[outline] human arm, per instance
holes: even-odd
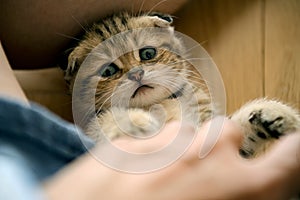
[[[0,96],[4,96],[12,98],[28,103],[28,101],[26,97],[13,72],[8,61],[1,44],[1,41],[0,44]]]

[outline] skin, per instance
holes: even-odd
[[[4,51],[0,42],[0,96],[4,96],[8,98],[12,98],[18,100],[19,100],[25,103],[28,103],[28,101],[15,76],[10,66]]]
[[[202,159],[198,158],[199,148],[204,141],[207,125],[202,128],[193,144],[185,154],[176,162],[170,166],[155,172],[136,175],[138,174],[123,173],[106,167],[90,155],[84,155],[72,164],[64,169],[54,177],[46,182],[44,186],[46,193],[50,199],[72,199],[76,200],[87,199],[126,199],[148,200],[157,199],[225,199],[235,200],[246,199],[252,200],[255,199],[262,200],[266,199],[285,200],[289,198],[299,190],[300,180],[297,178],[300,174],[300,165],[299,161],[300,157],[294,153],[300,151],[300,134],[295,134],[286,138],[278,145],[264,158],[253,160],[244,160],[238,155],[238,151],[241,140],[241,133],[239,128],[233,122],[226,120],[219,140],[209,155]],[[180,127],[180,123],[174,122],[167,125],[163,131],[158,136],[148,140],[142,140],[136,141],[126,138],[116,141],[117,145],[128,150],[141,153],[150,151],[160,147],[171,138]],[[187,125],[184,125],[184,134],[192,134],[194,130]],[[124,162],[122,158],[118,158],[120,162]],[[105,148],[102,145],[95,148]]]

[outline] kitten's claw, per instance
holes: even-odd
[[[269,137],[277,139],[284,134],[284,125],[285,121],[283,117],[281,116],[276,117],[275,119],[271,117],[271,118],[268,119],[268,113],[264,113],[263,109],[259,109],[261,110],[253,111],[251,112],[249,116],[249,122],[254,126],[257,131],[256,135],[261,138],[263,139],[267,139],[268,135]],[[271,112],[270,115],[272,115]],[[266,133],[267,135],[264,134]]]

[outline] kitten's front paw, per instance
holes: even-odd
[[[284,114],[279,112],[277,117],[276,113],[274,117],[274,113],[266,111],[263,109],[259,109],[261,110],[256,110],[250,113],[249,117],[249,121],[257,131],[256,135],[261,138],[266,140],[268,136],[269,137],[277,139],[290,129],[289,125],[288,127],[288,122],[286,122],[286,118],[285,118],[279,114]]]
[[[126,134],[133,137],[148,137],[156,133],[160,129],[161,125],[161,124],[156,117],[149,112],[145,111],[141,109],[130,109],[128,112],[128,116],[123,123],[123,131],[127,133],[124,134]]]
[[[272,143],[278,139],[283,135],[293,132],[300,128],[300,118],[297,111],[288,106],[281,103],[281,102],[263,99],[248,103],[244,106],[231,117],[231,119],[237,122],[241,125],[243,129],[245,134],[243,143],[240,153],[245,157],[253,157],[258,155],[266,151]]]
[[[86,132],[90,137],[97,141],[101,140],[104,135],[111,140],[122,136],[128,136],[138,138],[144,138],[149,137],[159,131],[161,124],[159,120],[152,115],[152,114],[141,109],[134,109],[113,108],[98,116],[96,120],[92,121],[88,126],[88,130]]]

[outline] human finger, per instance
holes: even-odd
[[[282,199],[286,199],[294,194],[296,195],[300,193],[300,132],[287,136],[274,145],[272,149],[264,155],[256,160],[260,171],[264,171],[266,176],[272,177],[273,181],[269,181],[265,183],[265,188],[269,188],[276,189],[277,196],[282,196]]]
[[[223,157],[225,155],[232,155],[236,156],[241,144],[242,140],[242,135],[240,127],[230,120],[224,117],[216,117],[204,125],[204,127],[200,130],[201,134],[197,140],[199,144],[200,148],[199,153],[199,158],[201,159],[206,157],[210,153],[219,154]]]
[[[195,131],[193,127],[190,125],[186,123],[182,123],[178,121],[174,121],[166,124],[159,133],[152,137],[145,139],[140,139],[129,137],[123,137],[113,141],[114,145],[115,145],[125,150],[130,152],[141,153],[147,153],[159,150],[171,144],[175,139],[177,137],[182,138],[187,137],[191,139],[192,140],[193,139],[193,135],[195,135]],[[176,139],[179,140],[178,138]]]

